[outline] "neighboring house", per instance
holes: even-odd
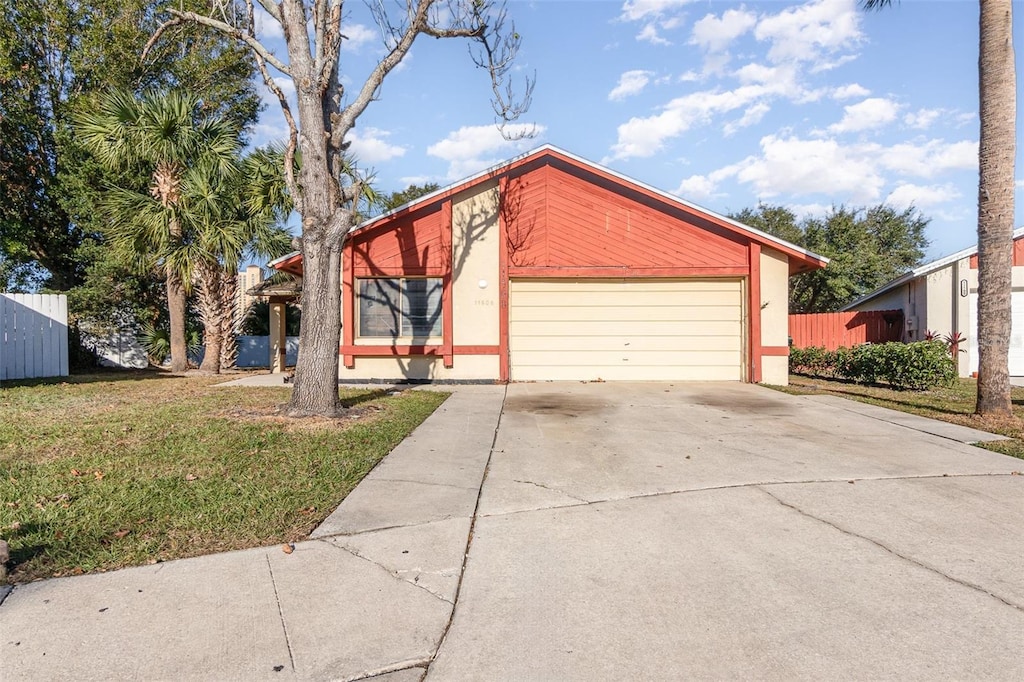
[[[959,353],[959,376],[968,376],[978,370],[977,327],[977,245],[919,267],[846,306],[844,310],[859,311],[901,309],[904,314],[904,341],[922,340],[929,331],[943,335],[960,333],[968,340],[959,347],[966,353]],[[1009,371],[1012,376],[1024,376],[1024,226],[1014,231],[1012,287],[1012,327],[1009,356]]]
[[[547,145],[416,200],[354,228],[343,254],[343,328],[340,379],[483,380],[721,380],[788,383],[788,276],[826,266],[827,259],[556,148]],[[275,268],[301,275],[301,255],[296,253],[270,263]]]

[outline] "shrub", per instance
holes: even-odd
[[[814,377],[819,377],[827,374],[832,375],[834,368],[832,353],[823,347],[810,347],[802,349],[790,348],[790,371],[800,374],[807,374]]]
[[[851,348],[841,348],[833,352],[820,347],[800,349],[791,349],[790,362],[791,372],[817,377],[827,375],[864,384],[887,383],[894,389],[926,390],[938,386],[949,386],[956,380],[957,374],[956,366],[945,342],[938,340],[928,340],[911,343],[892,342],[880,344],[865,344]]]

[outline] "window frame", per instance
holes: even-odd
[[[385,276],[355,277],[354,305],[355,331],[354,340],[381,342],[387,340],[393,345],[398,341],[421,340],[425,343],[436,344],[443,340],[444,290],[444,278],[440,276]],[[397,294],[400,307],[397,333],[367,334],[364,329],[364,282],[389,281],[395,283],[394,290]],[[407,293],[409,281],[422,281],[427,282],[425,295],[428,308],[427,317],[436,310],[436,316],[431,323],[431,327],[426,334],[417,334],[413,326],[413,316],[408,308],[410,301]],[[429,308],[431,296],[436,296],[436,308]],[[394,307],[390,300],[385,304]]]

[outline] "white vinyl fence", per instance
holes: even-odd
[[[18,294],[0,293],[0,380],[7,380],[68,375],[68,329],[67,296],[54,294]]]

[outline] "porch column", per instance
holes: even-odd
[[[286,328],[285,324],[286,318],[285,304],[283,300],[270,298],[270,337],[269,341],[270,351],[270,363],[271,373],[284,373],[286,364]]]

